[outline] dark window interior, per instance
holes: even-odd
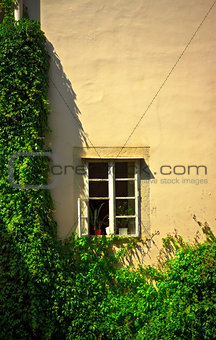
[[[89,197],[108,197],[108,181],[98,181],[100,182],[91,181],[93,182],[89,182]]]
[[[101,221],[100,225],[101,231],[101,235],[106,235],[106,231],[105,229],[109,224],[109,200],[91,200],[90,198],[89,203],[89,208],[90,214],[94,214],[94,211],[96,211],[100,210],[99,217],[99,221]],[[94,226],[90,218],[90,223],[89,227],[90,235],[94,235],[94,229],[99,229],[96,223]]]
[[[134,181],[116,181],[115,184],[115,193],[116,197],[134,197],[135,194]]]
[[[134,178],[135,170],[135,166],[134,162],[116,162],[115,165],[115,178]]]
[[[89,179],[108,179],[108,163],[89,163]]]

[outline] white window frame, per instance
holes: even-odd
[[[16,21],[17,21],[23,17],[23,0],[18,0],[16,4],[16,6],[14,12],[14,17]]]
[[[113,234],[115,233],[115,220],[116,216],[115,207],[115,199],[135,199],[135,215],[131,216],[131,218],[135,218],[135,234],[125,235],[123,236],[130,237],[140,237],[140,159],[134,158],[117,158],[111,159],[93,158],[84,161],[86,166],[85,179],[84,181],[85,185],[85,199],[78,198],[78,217],[79,235],[80,237],[89,235],[89,217],[88,214],[83,214],[81,210],[81,206],[82,202],[88,203],[91,198],[89,195],[89,173],[88,169],[90,163],[99,163],[104,162],[108,163],[108,188],[109,210],[109,223],[110,233]],[[122,178],[117,180],[134,180],[135,184],[134,187],[135,193],[134,197],[115,197],[115,178],[114,167],[117,162],[126,162],[126,161],[135,163],[135,171],[134,178]],[[82,233],[82,221],[84,218],[88,223],[88,227],[85,228],[88,232]]]

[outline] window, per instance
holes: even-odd
[[[98,235],[96,234],[106,235],[113,233],[118,235],[131,236],[139,236],[140,205],[139,198],[140,186],[139,179],[140,165],[138,160],[129,159],[123,159],[121,160],[92,160],[87,162],[86,183],[86,199],[78,199],[79,232],[80,236],[89,235]]]

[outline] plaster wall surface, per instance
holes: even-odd
[[[127,154],[130,147],[149,147],[149,157],[148,164],[155,178],[150,182],[149,200],[151,233],[158,229],[161,233],[154,238],[160,248],[162,237],[175,229],[185,238],[192,241],[197,230],[197,226],[192,218],[194,214],[203,221],[207,220],[215,229],[215,199],[216,189],[215,172],[216,164],[215,153],[216,95],[215,64],[216,44],[215,34],[216,28],[216,5],[203,21],[213,2],[208,0],[133,0],[93,0],[41,0],[41,24],[48,40],[47,47],[51,55],[50,84],[49,96],[51,105],[50,123],[53,133],[49,138],[50,145],[62,164],[71,164],[79,162],[74,148],[91,147],[125,147],[118,156]],[[59,176],[59,185],[52,191],[56,204],[56,218],[59,225],[59,236],[64,237],[76,229],[77,207],[76,201],[81,187],[80,180],[73,171],[69,175]],[[197,172],[196,168],[187,169],[192,165],[204,165]]]

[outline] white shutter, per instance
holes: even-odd
[[[88,236],[89,234],[89,215],[88,211],[89,211],[88,203],[88,199],[84,199],[78,198],[78,221],[79,237]]]

